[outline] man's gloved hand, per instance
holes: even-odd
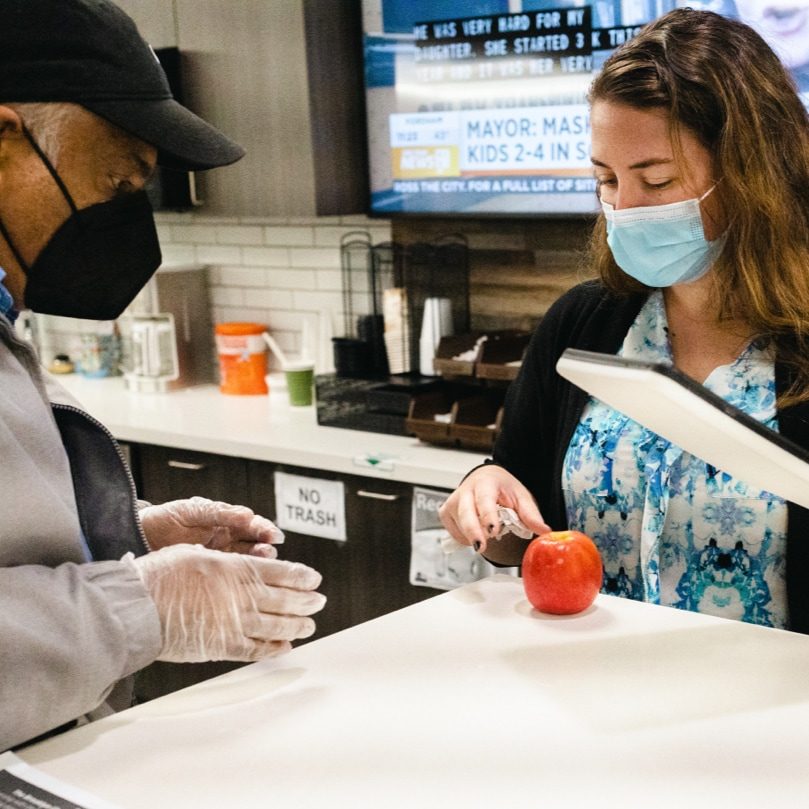
[[[325,606],[325,596],[314,591],[321,581],[320,573],[302,564],[221,552],[196,545],[180,544],[135,558],[128,554],[123,561],[134,566],[156,605],[162,626],[163,646],[158,659],[173,662],[200,662],[212,660],[253,661],[288,651],[292,640],[310,636],[315,630],[315,622],[309,617]]]
[[[181,543],[198,544],[211,549],[234,552],[275,559],[277,552],[273,545],[282,543],[284,538],[283,532],[269,520],[256,514],[247,507],[208,500],[202,497],[193,497],[189,499],[171,501],[160,505],[148,505],[138,513],[150,547],[154,550]]]

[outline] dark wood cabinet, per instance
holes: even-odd
[[[244,459],[194,451],[153,445],[138,445],[133,452],[140,487],[139,492],[143,499],[157,503],[199,495],[211,499],[237,504],[245,503],[248,488],[247,463]]]
[[[196,186],[207,216],[304,217],[367,212],[369,190],[362,55],[362,13],[360,0],[135,0],[117,0],[154,48],[178,47],[182,56],[183,102],[246,149],[246,157],[230,167],[196,174]]]
[[[346,480],[346,515],[349,528],[349,541],[355,542],[356,563],[352,565],[350,581],[352,605],[351,615],[353,624],[368,620],[436,595],[441,591],[411,585],[409,581],[411,529],[412,485],[357,477],[351,477]]]

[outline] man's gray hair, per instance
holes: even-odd
[[[67,126],[78,111],[77,105],[70,103],[56,102],[38,103],[14,103],[8,105],[17,111],[33,138],[54,166],[58,164],[63,142],[63,134]]]

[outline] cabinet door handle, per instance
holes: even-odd
[[[362,497],[382,500],[391,502],[399,499],[399,494],[389,494],[374,492],[363,490],[357,490],[357,496]]]
[[[172,459],[167,462],[167,465],[172,468],[190,471],[200,471],[206,468],[206,464],[186,462]]]

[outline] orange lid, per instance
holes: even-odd
[[[215,333],[223,335],[234,335],[232,336],[261,334],[267,330],[266,326],[258,323],[242,322],[228,322],[215,324]]]

